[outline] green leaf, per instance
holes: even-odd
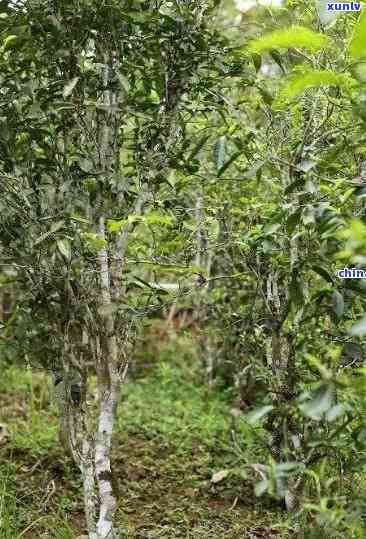
[[[275,470],[276,475],[281,477],[288,474],[290,472],[298,469],[303,467],[304,466],[302,463],[298,462],[285,462],[276,465]]]
[[[282,227],[281,223],[280,223],[276,222],[278,223],[273,223],[265,226],[263,229],[263,234],[271,236],[276,232]]]
[[[64,257],[67,262],[70,262],[71,258],[71,246],[69,240],[65,239],[58,239],[56,243],[58,249],[62,256]]]
[[[351,187],[352,188],[347,189],[345,193],[342,195],[341,200],[343,204],[352,196],[355,191],[355,188]],[[356,194],[357,196],[357,193]]]
[[[328,86],[336,86],[341,88],[348,92],[357,85],[357,81],[347,74],[337,72],[328,70],[305,70],[305,71],[291,75],[287,79],[286,83],[280,92],[276,100],[275,105],[280,109],[284,107],[291,100],[297,97],[307,89],[312,88],[316,88]]]
[[[81,235],[83,239],[87,244],[90,249],[96,252],[98,252],[103,249],[107,246],[107,242],[106,240],[95,233],[82,233]]]
[[[66,98],[71,95],[79,79],[79,77],[74,77],[71,81],[67,83],[64,87],[62,95],[63,95],[63,98]]]
[[[351,335],[358,336],[362,336],[366,334],[366,317],[364,317],[364,318],[354,325],[349,332]]]
[[[16,35],[8,35],[4,40],[3,44],[4,50],[11,47],[14,43],[16,40],[18,36]]]
[[[189,163],[194,159],[199,152],[204,146],[207,141],[210,137],[210,135],[204,135],[194,147],[188,156],[186,161]]]
[[[293,233],[296,227],[300,222],[302,212],[302,208],[298,208],[294,213],[289,216],[286,222],[286,227],[289,234]]]
[[[345,405],[343,404],[337,404],[329,409],[326,414],[326,420],[331,422],[333,421],[345,413],[346,409]]]
[[[315,420],[320,420],[325,413],[331,408],[333,397],[333,388],[328,384],[323,384],[317,389],[313,393],[311,399],[301,404],[299,407],[303,414]]]
[[[77,215],[72,215],[68,218],[70,218],[70,220],[84,224],[90,224],[90,222],[86,219]]]
[[[268,480],[264,479],[266,480],[261,480],[260,482],[256,483],[254,487],[254,491],[256,496],[259,497],[267,491],[269,484]]]
[[[125,220],[108,220],[107,223],[107,228],[109,232],[120,232],[120,231],[127,223],[127,221]]]
[[[353,35],[349,45],[348,51],[351,57],[355,59],[359,59],[366,56],[366,16],[364,12],[362,12],[353,30]]]
[[[126,76],[122,74],[119,72],[117,72],[117,76],[122,87],[126,93],[128,93],[130,89],[130,84]]]
[[[221,136],[216,142],[213,149],[213,153],[214,161],[218,170],[222,167],[223,167],[225,161],[226,155],[226,138],[225,136]]]
[[[311,268],[314,271],[319,275],[325,279],[327,281],[331,283],[333,283],[333,280],[331,276],[325,269],[320,266],[316,265],[312,265]]]
[[[135,276],[134,279],[135,279],[132,284],[139,286],[140,288],[144,287],[154,291],[156,294],[161,295],[169,295],[170,291],[179,289],[179,286],[178,286],[174,284],[173,285],[162,283],[164,284],[158,283],[153,283],[155,282],[150,283],[146,281],[139,277]]]
[[[139,277],[136,276],[134,277],[135,281],[136,281],[140,283],[145,287],[149,287],[147,288],[152,289],[154,288],[146,281]]]
[[[332,308],[338,318],[341,318],[344,312],[344,300],[343,295],[337,290],[333,292],[332,297]]]
[[[263,253],[270,253],[276,248],[276,244],[266,239],[264,239],[262,243],[262,247]]]
[[[253,63],[256,71],[257,73],[260,69],[262,64],[262,59],[261,55],[254,53],[252,55]]]
[[[156,212],[150,212],[150,213],[143,217],[143,219],[147,224],[152,225],[166,226],[169,227],[173,226],[173,220],[171,216]]]
[[[254,424],[264,417],[274,408],[273,405],[267,405],[262,407],[261,407],[254,410],[248,414],[246,415],[246,419],[249,424]]]
[[[81,158],[78,159],[78,164],[80,168],[83,172],[89,173],[94,169],[94,165],[92,161],[81,157]]]
[[[241,151],[237,151],[239,152],[234,153],[231,158],[224,163],[224,164],[219,168],[218,173],[219,178],[235,160],[238,159],[243,152]]]
[[[278,30],[254,40],[250,43],[248,48],[251,53],[260,54],[275,49],[302,48],[309,50],[311,52],[315,52],[329,45],[331,42],[328,36],[313,31],[307,28],[300,26],[293,26],[286,29]]]
[[[284,73],[285,71],[283,65],[283,64],[281,55],[277,50],[273,49],[269,51],[269,54],[275,62],[280,68]]]

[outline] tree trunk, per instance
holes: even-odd
[[[113,491],[110,456],[113,431],[120,392],[120,386],[122,378],[126,372],[127,366],[123,366],[124,374],[119,371],[120,364],[115,327],[114,313],[110,287],[110,270],[107,249],[103,248],[99,254],[101,297],[101,311],[104,324],[105,338],[101,340],[104,344],[97,362],[97,380],[99,403],[98,429],[96,434],[94,460],[96,482],[98,487],[99,501],[99,515],[97,525],[97,537],[103,539],[114,539],[116,534],[113,528],[113,521],[117,506],[117,501]],[[100,217],[99,226],[99,233],[101,240],[106,238],[104,217]]]

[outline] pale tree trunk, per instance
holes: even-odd
[[[102,307],[102,315],[104,319],[106,335],[106,348],[100,356],[97,371],[98,392],[100,407],[95,445],[95,472],[100,504],[99,511],[99,518],[97,524],[97,530],[98,538],[112,538],[116,537],[113,527],[113,520],[117,506],[117,501],[113,492],[110,456],[113,430],[120,392],[122,377],[126,372],[127,366],[124,367],[123,374],[120,370],[120,355],[118,349],[112,300],[110,286],[110,271],[107,251],[104,247],[99,254]],[[105,239],[105,227],[104,218],[100,216],[99,229],[100,238]]]
[[[79,467],[82,474],[84,497],[84,507],[88,531],[90,539],[98,539],[96,527],[97,517],[97,500],[96,493],[95,472],[93,456],[93,445],[85,434],[82,445],[82,456]]]
[[[123,255],[116,250],[118,243],[108,241],[105,226],[104,206],[101,194],[99,207],[95,213],[95,229],[104,245],[98,254],[100,293],[100,307],[99,311],[102,327],[98,337],[99,352],[96,358],[97,387],[99,407],[94,445],[88,446],[88,441],[84,439],[85,449],[90,458],[84,473],[84,490],[85,506],[89,528],[89,534],[92,539],[116,539],[117,533],[113,524],[117,506],[117,500],[112,486],[111,453],[112,439],[120,393],[120,386],[127,369],[127,363],[123,364],[117,341],[116,312],[115,301],[119,300],[122,267],[123,263]],[[104,53],[104,105],[107,112],[104,122],[100,129],[101,137],[99,147],[101,169],[105,171],[104,182],[109,180],[108,171],[113,170],[118,152],[117,139],[119,122],[114,108],[118,100],[116,94],[107,89],[111,73],[112,58],[110,54]],[[90,501],[91,490],[95,490],[97,486],[97,515],[95,515],[94,506]],[[92,455],[94,460],[94,484],[92,484]],[[109,261],[109,251],[114,259],[114,264]],[[113,294],[112,298],[111,282],[113,282]]]

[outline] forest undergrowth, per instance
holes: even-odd
[[[232,406],[230,393],[216,387],[208,389],[201,382],[203,370],[191,341],[186,336],[166,343],[160,350],[159,357],[152,353],[143,353],[124,388],[119,409],[117,442],[113,457],[113,464],[117,482],[115,486],[124,501],[119,507],[117,522],[133,538],[285,538],[291,536],[291,527],[284,512],[270,501],[259,504],[253,493],[253,473],[246,466],[256,454],[255,440],[244,420],[237,418]],[[57,411],[50,399],[50,380],[42,373],[27,372],[12,366],[2,375],[0,397],[2,436],[0,446],[0,535],[2,539],[33,538],[70,539],[85,535],[81,482],[72,462],[65,457],[58,441]],[[235,427],[235,437],[240,439],[241,447],[236,450],[232,435]]]

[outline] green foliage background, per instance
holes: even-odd
[[[278,8],[261,6],[240,14],[230,2],[212,2],[199,25],[196,2],[130,2],[26,3],[27,10],[15,9],[1,1],[0,120],[0,208],[1,288],[14,291],[14,307],[1,332],[2,362],[35,365],[51,371],[57,367],[63,344],[56,324],[82,323],[91,312],[96,325],[100,320],[95,258],[104,246],[111,255],[118,238],[129,232],[123,275],[123,299],[112,306],[121,325],[132,322],[136,336],[131,353],[136,367],[128,386],[126,417],[140,432],[153,431],[169,440],[178,437],[177,426],[188,430],[181,447],[186,459],[194,432],[212,454],[211,436],[225,446],[225,458],[219,461],[232,476],[248,482],[262,504],[276,504],[278,526],[299,537],[364,537],[365,411],[365,281],[339,278],[336,272],[344,267],[366,267],[365,64],[366,47],[364,15],[346,13],[324,23],[314,4],[290,0]],[[91,119],[117,118],[117,161],[107,174],[98,168]],[[152,331],[172,314],[172,306],[192,317],[183,346],[170,332],[168,354],[155,345],[161,338]],[[103,105],[102,44],[115,53],[111,90],[118,92],[119,104]],[[107,217],[107,240],[101,239],[91,225],[90,209],[100,204]],[[183,398],[176,380],[188,374],[182,366],[187,355],[196,359],[195,383],[185,385]],[[132,384],[145,361],[156,368],[152,379]],[[281,512],[290,492],[297,502],[286,518]],[[192,415],[180,417],[179,401],[188,407],[191,399]],[[207,393],[209,411],[201,409],[198,402]],[[169,408],[175,410],[171,424],[164,415]],[[156,406],[157,419],[145,410]],[[139,207],[140,192],[147,194]]]

